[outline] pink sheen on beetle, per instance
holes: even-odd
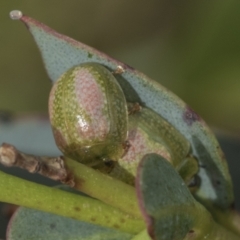
[[[121,89],[113,75],[101,65],[94,63],[86,63],[70,69],[57,80],[51,90],[49,101],[49,114],[55,140],[59,148],[64,154],[77,160],[77,161],[90,163],[97,158],[108,158],[116,161],[124,153],[123,144],[126,140],[127,130],[127,109],[125,97]]]
[[[68,145],[66,140],[61,132],[57,129],[53,128],[53,130],[52,128],[53,132],[55,140],[55,141],[62,152],[64,152],[64,150]]]
[[[77,102],[81,108],[87,115],[91,121],[86,121],[83,116],[77,114],[78,129],[79,133],[86,138],[94,138],[103,139],[107,135],[110,130],[109,120],[107,119],[104,110],[106,104],[103,100],[107,98],[106,97],[96,81],[95,77],[89,72],[89,69],[83,68],[79,68],[75,73],[75,78],[74,76],[75,84],[75,91]]]
[[[146,135],[142,131],[137,128],[129,131],[128,140],[130,147],[126,154],[124,156],[121,160],[124,162],[133,162],[137,160],[135,159],[140,159],[146,154],[151,153],[155,153],[160,155],[166,159],[170,161],[171,157],[169,151],[166,151],[165,147],[162,145],[152,142],[150,142]]]

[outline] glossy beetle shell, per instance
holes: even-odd
[[[197,161],[191,157],[189,157],[190,149],[190,144],[184,136],[163,118],[150,109],[142,106],[140,110],[134,113],[129,116],[129,124],[128,128],[129,132],[128,137],[128,141],[130,146],[127,152],[117,163],[110,173],[110,175],[130,184],[134,185],[134,179],[136,175],[138,164],[145,155],[151,153],[155,153],[162,156],[172,164],[177,171],[183,172],[182,177],[188,181],[198,170]],[[182,171],[183,167],[191,169],[190,173]],[[127,103],[130,108],[132,108],[132,104]]]
[[[62,75],[54,85],[51,91],[49,101],[49,114],[55,140],[57,145],[64,155],[71,157],[79,161],[90,165],[100,159],[106,159],[117,160],[124,153],[123,144],[127,137],[127,107],[125,98],[122,90],[115,78],[106,68],[96,63],[86,63],[72,68]]]

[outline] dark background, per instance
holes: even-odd
[[[92,1],[86,0],[73,0],[69,1],[57,0],[46,1],[38,0],[32,1],[24,0],[16,2],[9,0],[0,3],[0,109],[8,109],[15,112],[39,112],[46,113],[48,96],[51,85],[45,71],[37,48],[26,28],[20,22],[10,21],[9,12],[15,9],[20,9],[26,14],[41,21],[60,32],[70,36],[102,51],[140,70],[173,91],[183,99],[197,112],[217,131],[223,148],[230,165],[230,169],[235,185],[235,193],[237,197],[237,207],[240,208],[238,183],[240,179],[239,175],[240,141],[240,66],[240,2],[236,0],[206,0],[198,1],[188,0],[184,1],[174,0],[123,0],[119,1],[105,0]],[[4,230],[4,223],[1,215],[0,220],[0,225]],[[29,176],[22,172],[23,177]]]

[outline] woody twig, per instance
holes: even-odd
[[[26,170],[31,173],[38,173],[44,176],[54,180],[65,181],[68,175],[65,167],[64,166],[64,162],[62,157],[42,157],[23,153],[18,150],[12,145],[7,143],[3,143],[0,148],[0,163],[8,167],[18,167]]]

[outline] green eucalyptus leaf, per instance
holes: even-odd
[[[229,227],[226,223],[224,227],[215,222],[211,214],[200,203],[195,200],[180,176],[175,170],[169,162],[162,157],[156,154],[147,154],[142,160],[139,165],[136,181],[136,188],[138,197],[139,205],[147,225],[148,234],[155,240],[198,240],[209,239],[213,240],[240,239],[236,234],[235,236],[236,229]],[[231,217],[223,214],[227,223],[234,216],[232,215]],[[138,235],[140,240],[144,232],[143,232]]]
[[[40,240],[54,239],[63,240],[117,240],[127,240],[132,238],[132,235],[115,230],[84,222],[71,219],[40,211],[35,210],[27,208],[21,207],[16,212],[13,216],[8,227],[7,236],[7,240],[31,240],[29,239]]]
[[[233,199],[232,182],[228,171],[228,167],[218,143],[215,137],[202,119],[179,98],[156,82],[134,69],[86,45],[58,33],[41,23],[27,16],[20,15],[16,17],[26,24],[33,36],[40,50],[49,76],[53,82],[57,80],[59,76],[71,67],[86,62],[97,62],[114,71],[120,66],[124,69],[124,73],[116,76],[125,94],[127,101],[132,102],[137,102],[148,107],[163,117],[179,131],[189,140],[194,156],[198,158],[200,168],[199,175],[201,179],[208,179],[202,182],[198,192],[196,192],[196,196],[203,202],[211,203],[222,209],[227,209],[232,205]],[[209,157],[210,164],[206,167],[204,156],[199,150],[199,145],[203,146]],[[212,165],[214,168],[215,176],[212,176]],[[192,136],[196,137],[199,141],[195,141]],[[215,184],[217,180],[218,184]]]
[[[139,166],[136,180],[136,184],[139,204],[147,225],[149,235],[154,239],[159,240],[182,240],[194,226],[194,215],[191,214],[192,209],[195,208],[195,201],[182,179],[167,160],[156,154],[149,154],[144,157]]]

